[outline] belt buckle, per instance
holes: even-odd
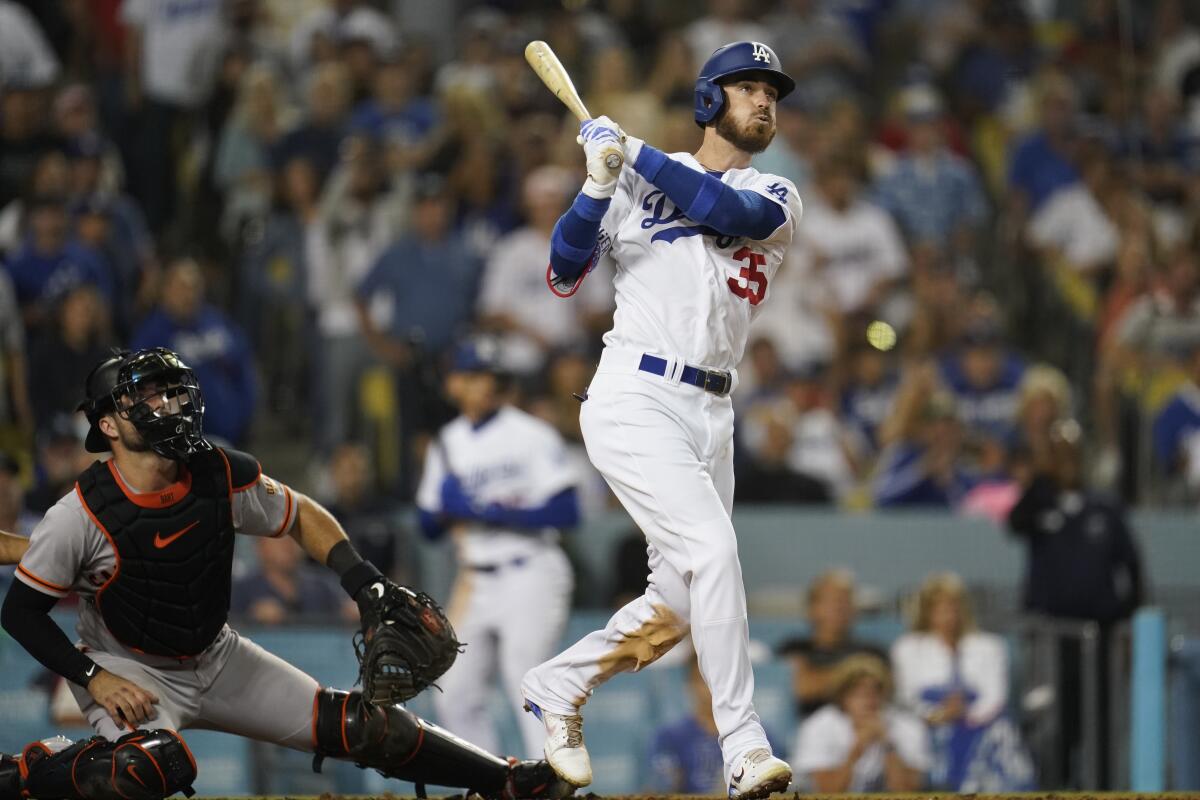
[[[728,373],[715,371],[705,371],[704,390],[719,395],[724,395],[728,393],[730,380],[730,376]]]

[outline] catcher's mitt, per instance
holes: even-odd
[[[359,661],[364,698],[370,703],[383,704],[407,701],[429,686],[453,665],[461,646],[449,621],[437,603],[428,594],[414,592],[385,578],[365,588],[360,594],[359,606],[362,619],[362,629],[354,638],[354,648]]]

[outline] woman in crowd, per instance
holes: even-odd
[[[853,573],[841,567],[824,572],[812,581],[807,590],[806,607],[810,630],[807,636],[788,639],[778,649],[778,654],[788,658],[793,669],[793,691],[800,717],[805,718],[832,700],[838,669],[846,660],[858,656],[874,657],[882,664],[886,663],[885,653],[873,645],[853,638],[852,629],[856,620],[856,588]]]
[[[819,793],[914,792],[925,786],[931,758],[927,733],[919,719],[888,704],[893,688],[886,666],[874,656],[860,655],[846,659],[838,669],[834,681],[833,700],[811,716],[800,727],[795,752],[791,759],[803,788]]]
[[[934,756],[931,780],[933,787],[960,792],[1009,792],[1033,789],[1033,766],[1006,711],[1008,700],[1008,654],[1006,644],[999,636],[977,631],[964,584],[956,574],[938,573],[927,578],[918,593],[914,629],[894,642],[891,655],[899,702],[922,717],[930,728]]]

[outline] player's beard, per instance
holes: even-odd
[[[130,452],[137,453],[150,452],[151,448],[141,433],[132,422],[123,419],[117,425],[118,437],[124,449]]]
[[[740,150],[753,154],[763,152],[772,141],[776,131],[776,126],[773,121],[765,124],[755,115],[739,124],[730,113],[723,113],[717,121],[717,131],[720,136],[728,141]]]

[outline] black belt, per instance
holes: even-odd
[[[522,566],[529,561],[529,557],[518,557],[509,561],[492,564],[475,564],[467,565],[467,569],[475,572],[486,573],[494,573],[506,567],[517,567]]]
[[[684,365],[680,382],[695,386],[711,393],[721,396],[728,394],[732,387],[732,378],[729,372],[713,370],[706,370],[688,365]],[[668,363],[666,359],[650,355],[645,353],[640,360],[639,370],[661,376],[666,376]]]

